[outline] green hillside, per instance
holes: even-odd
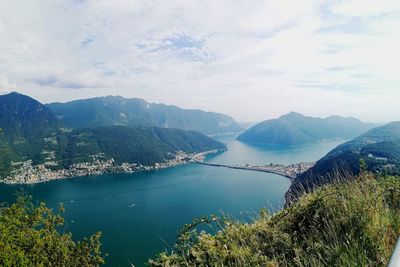
[[[351,118],[345,118],[336,116],[332,116],[324,119],[318,118],[308,117],[298,113],[293,112],[288,114],[284,115],[277,119],[269,120],[260,123],[252,127],[240,135],[237,139],[244,142],[253,143],[273,144],[282,145],[299,145],[329,139],[346,139],[353,138],[362,133],[372,128],[372,124],[363,123],[357,119]]]
[[[386,266],[400,233],[400,177],[374,177],[370,174],[364,174],[360,176],[348,178],[351,182],[326,186],[301,197],[298,202],[276,214],[271,216],[264,209],[253,222],[245,223],[234,220],[213,217],[200,219],[185,227],[172,251],[162,253],[155,259],[150,261],[150,266]],[[209,229],[203,224],[209,224],[215,234],[195,231],[197,229]]]
[[[88,160],[93,156],[101,153],[107,159],[113,158],[116,163],[134,163],[146,165],[162,162],[173,158],[178,151],[189,153],[201,152],[218,149],[226,149],[225,145],[197,132],[174,129],[151,127],[139,127],[113,126],[96,128],[76,129],[71,131],[60,127],[52,111],[32,98],[16,93],[0,96],[0,178],[7,176],[13,169],[13,163],[32,160],[32,165],[36,165],[50,162],[51,168],[56,169],[66,168],[75,163],[84,162]]]
[[[0,96],[0,177],[9,172],[12,161],[19,161],[29,158],[36,164],[42,161],[42,157],[40,153],[46,145],[45,137],[58,133],[58,123],[52,111],[37,101],[27,96],[16,93],[9,94]]]
[[[135,98],[128,99],[118,96],[109,96],[80,100],[64,103],[53,103],[47,105],[65,126],[72,128],[80,128],[110,126],[152,126],[166,128],[174,128],[197,131],[206,134],[214,134],[236,132],[241,131],[241,127],[231,117],[222,114],[197,110],[182,109],[174,106],[150,103],[144,100]]]
[[[386,125],[372,129],[366,133],[350,141],[338,146],[317,162],[315,166],[299,176],[291,186],[287,196],[288,200],[297,196],[305,191],[309,191],[318,186],[331,182],[337,175],[346,177],[346,174],[356,175],[360,172],[360,168],[364,168],[369,171],[374,172],[392,174],[400,174],[400,122],[393,122]]]
[[[0,96],[0,125],[1,131],[9,141],[18,141],[22,138],[33,139],[37,136],[43,136],[52,131],[57,125],[57,120],[50,109],[30,97],[20,94],[14,92],[9,94]]]
[[[34,165],[40,164],[44,163],[49,154],[54,153],[50,161],[57,164],[50,168],[56,169],[67,168],[76,163],[91,161],[91,157],[97,155],[102,154],[104,159],[109,159],[113,158],[117,164],[128,163],[133,163],[145,165],[151,165],[164,162],[173,158],[178,151],[182,151],[188,153],[197,153],[212,150],[216,150],[226,149],[225,145],[214,140],[200,133],[175,129],[150,128],[140,127],[111,126],[107,127],[84,129],[77,129],[71,132],[60,132],[54,133],[44,138],[46,140],[40,148],[32,147],[32,156],[20,153],[17,146],[4,142],[0,148],[4,152],[0,155],[1,173],[5,176],[12,170],[11,161],[15,161],[34,160]]]
[[[83,129],[78,129],[58,137],[58,144],[55,149],[59,152],[59,157],[63,162],[74,163],[87,159],[92,155],[102,153],[109,158],[113,158],[118,163],[136,163],[146,165],[151,165],[158,162],[163,162],[168,159],[172,159],[176,151],[183,151],[187,153],[195,153],[217,149],[226,149],[225,145],[214,140],[200,133],[175,129],[166,129],[150,127],[149,128],[141,127],[110,126],[106,127]]]

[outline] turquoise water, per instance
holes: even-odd
[[[50,207],[57,207],[58,203],[63,202],[66,209],[66,230],[73,233],[74,238],[80,238],[100,230],[102,234],[103,251],[109,254],[106,266],[127,266],[131,263],[137,266],[143,266],[146,259],[169,248],[175,241],[178,230],[186,223],[191,222],[193,218],[211,214],[228,214],[238,219],[248,220],[256,215],[260,208],[265,207],[272,211],[282,208],[285,192],[291,184],[288,179],[272,174],[212,167],[193,164],[158,171],[129,174],[121,174],[86,177],[55,181],[40,184],[12,186],[0,184],[0,201],[13,201],[15,190],[24,190],[38,200],[47,202]],[[229,151],[210,158],[209,161],[223,163],[236,164],[293,163],[301,161],[315,161],[341,142],[332,142],[293,147],[268,147],[252,146],[227,139]]]
[[[212,158],[210,162],[217,162],[223,164],[250,164],[259,165],[273,163],[284,164],[288,164],[311,161],[315,161],[321,158],[338,145],[344,142],[343,140],[332,141],[328,142],[322,142],[311,144],[295,146],[264,145],[253,145],[247,144],[234,140],[220,140],[228,143],[229,151]]]

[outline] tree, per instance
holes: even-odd
[[[98,266],[104,263],[104,259],[100,249],[101,245],[100,241],[101,233],[99,232],[81,241],[73,241],[71,233],[64,233],[60,230],[64,223],[64,218],[59,214],[65,211],[61,204],[59,208],[59,213],[53,213],[52,209],[48,208],[44,202],[37,205],[33,204],[32,198],[25,195],[20,195],[15,203],[11,205],[1,204],[0,209],[0,266]]]

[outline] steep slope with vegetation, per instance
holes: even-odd
[[[179,150],[188,153],[195,153],[213,150],[226,149],[225,145],[197,132],[173,129],[150,127],[135,127],[115,126],[69,130],[60,127],[52,111],[32,98],[16,93],[0,96],[0,179],[9,175],[16,165],[20,166],[22,162],[31,160],[33,166],[44,164],[52,169],[68,168],[71,164],[88,161],[93,156],[102,153],[106,159],[112,158],[119,164],[123,162],[150,165],[172,159]]]
[[[347,173],[354,175],[359,174],[362,168],[372,172],[391,174],[400,174],[400,122],[393,122],[386,125],[372,129],[366,133],[350,141],[338,146],[317,162],[315,166],[304,173],[297,177],[287,193],[287,200],[294,199],[305,191],[309,191],[318,186],[332,182],[338,172],[340,177]]]
[[[0,177],[10,170],[12,162],[23,160],[27,158],[32,159],[35,164],[41,162],[41,151],[46,145],[45,138],[49,135],[59,132],[57,121],[51,110],[46,107],[37,101],[27,96],[16,93],[9,94],[0,96]]]
[[[215,217],[199,219],[192,224],[185,227],[179,238],[179,243],[174,247],[174,251],[161,253],[156,259],[150,261],[150,266],[386,266],[393,250],[397,239],[400,234],[400,177],[374,177],[370,174],[364,173],[357,177],[347,178],[353,182],[338,184],[332,184],[302,196],[298,202],[276,214],[271,216],[262,210],[258,219],[250,223],[244,223],[227,219],[219,219]],[[195,231],[200,224],[209,222],[220,231],[214,234]]]
[[[121,125],[126,126],[152,126],[166,128],[175,128],[196,131],[206,134],[214,134],[234,132],[240,132],[241,128],[236,121],[227,115],[216,113],[197,110],[182,109],[174,106],[150,103],[144,100],[135,98],[128,99],[118,96],[109,96],[80,100],[64,103],[53,103],[47,105],[56,115],[65,126],[72,128],[79,128],[109,126]]]
[[[106,127],[83,129],[78,129],[60,136],[57,139],[55,149],[61,160],[70,164],[86,160],[92,155],[102,153],[109,158],[113,158],[118,163],[136,163],[146,165],[150,165],[173,158],[176,152],[181,151],[188,153],[196,153],[218,149],[226,149],[225,145],[197,132],[186,131],[175,129],[166,129],[151,127],[138,127],[113,126]]]
[[[20,196],[15,204],[10,205],[2,204],[0,207],[0,266],[69,266],[73,267],[78,266],[99,266],[104,263],[104,256],[101,252],[100,233],[97,233],[80,241],[73,241],[70,233],[65,232],[64,220],[59,213],[55,213],[44,204],[34,205],[29,197],[24,196]],[[60,212],[64,211],[61,205]]]
[[[47,167],[53,170],[59,170],[69,168],[71,165],[84,162],[93,162],[93,156],[101,155],[102,160],[113,159],[116,164],[129,163],[133,163],[143,165],[153,165],[156,163],[162,163],[175,158],[175,155],[180,152],[184,152],[188,154],[204,152],[212,150],[222,150],[227,149],[225,145],[209,137],[197,132],[172,129],[138,127],[112,126],[108,127],[81,129],[77,129],[70,132],[61,132],[53,133],[44,138],[45,142],[35,150],[33,156],[25,155],[18,156],[19,148],[4,142],[0,148],[3,152],[0,156],[1,169],[0,178],[5,177],[13,170],[13,162],[20,162],[34,159],[32,166],[43,164]]]
[[[372,124],[365,123],[353,118],[345,118],[337,116],[332,116],[324,119],[318,118],[308,117],[298,113],[292,112],[291,113],[284,115],[277,119],[269,120],[260,123],[252,127],[243,133],[237,139],[244,142],[284,145],[297,145],[315,142],[326,139],[346,139],[353,138],[362,133],[372,128]]]
[[[9,94],[0,96],[0,123],[2,131],[6,138],[10,141],[24,141],[20,139],[26,138],[31,139],[45,135],[54,130],[57,126],[57,120],[51,110],[37,101],[27,96],[13,92]]]

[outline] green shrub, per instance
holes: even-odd
[[[100,250],[100,238],[101,234],[97,233],[80,241],[74,242],[71,237],[71,233],[62,233],[61,228],[64,222],[63,218],[58,214],[54,214],[52,210],[43,203],[36,205],[32,204],[31,198],[26,196],[19,196],[15,204],[9,205],[3,204],[0,208],[0,266],[98,266],[104,263],[104,259]],[[60,205],[60,213],[64,210]]]

